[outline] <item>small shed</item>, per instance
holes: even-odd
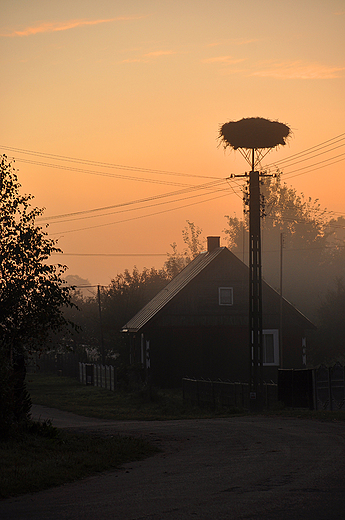
[[[122,329],[129,339],[131,362],[142,364],[144,372],[156,385],[168,387],[179,386],[183,377],[193,377],[215,380],[248,381],[250,364],[248,308],[249,294],[249,268],[226,247],[220,247],[220,237],[208,237],[208,250],[200,254],[128,322]],[[262,289],[263,309],[263,376],[266,381],[277,381],[278,368],[306,368],[306,330],[316,328],[307,318],[285,299],[276,291],[263,281]]]

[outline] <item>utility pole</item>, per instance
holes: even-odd
[[[250,407],[253,411],[261,409],[263,405],[263,346],[262,323],[262,278],[261,255],[261,199],[260,190],[261,176],[267,175],[255,170],[256,166],[260,164],[261,160],[271,149],[280,145],[285,145],[291,129],[282,123],[261,118],[245,118],[239,121],[230,121],[221,126],[219,136],[225,148],[229,147],[235,150],[239,150],[242,155],[251,166],[249,175],[249,313],[249,377]],[[248,174],[242,175],[232,175],[231,177],[248,176]]]
[[[261,252],[261,230],[260,219],[261,215],[260,200],[260,176],[259,172],[255,171],[254,148],[252,151],[252,167],[249,177],[249,233],[250,237],[249,252],[249,336],[250,354],[250,400],[251,408],[256,409],[260,409],[262,405],[262,375],[263,358],[262,343],[262,275]]]
[[[283,368],[283,254],[284,240],[284,236],[282,232],[280,234],[280,315],[279,338],[279,360],[280,368]]]
[[[261,243],[261,216],[263,212],[261,199],[260,186],[262,182],[262,177],[269,177],[266,173],[255,170],[256,164],[256,150],[252,148],[250,156],[247,155],[248,163],[250,158],[251,171],[247,174],[233,175],[232,177],[249,177],[249,190],[244,198],[245,203],[249,205],[249,384],[250,410],[257,411],[263,408],[263,336],[262,332],[263,322],[262,299],[262,266]]]
[[[100,289],[100,285],[97,285],[98,303],[99,312],[100,328],[100,333],[101,349],[101,353],[102,365],[105,365],[105,358],[104,345],[103,334],[102,317],[101,306]]]
[[[249,173],[234,175],[232,177],[249,177],[249,190],[244,198],[245,203],[249,205],[249,386],[250,408],[253,411],[257,411],[263,408],[263,364],[262,303],[262,282],[261,227],[262,203],[260,190],[261,178],[270,176],[264,173],[255,170],[256,163],[255,156],[256,150],[252,148],[250,157],[251,169]]]

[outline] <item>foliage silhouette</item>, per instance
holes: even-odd
[[[294,304],[311,319],[315,318],[316,309],[327,287],[333,282],[336,272],[328,269],[332,258],[332,251],[329,247],[333,232],[329,225],[330,220],[326,211],[321,208],[318,200],[313,200],[297,193],[295,189],[286,185],[278,175],[277,179],[267,178],[262,185],[264,216],[262,220],[262,255],[263,275],[266,281],[276,289],[280,290],[280,238],[283,233],[283,295]],[[243,220],[227,216],[227,226],[224,230],[229,248],[245,262],[248,254],[248,213]]]
[[[182,236],[185,246],[181,253],[177,249],[177,244],[172,244],[172,253],[167,253],[167,259],[162,269],[145,268],[140,272],[135,266],[132,271],[126,270],[115,277],[107,287],[102,287],[100,291],[103,337],[106,362],[115,365],[117,369],[118,379],[128,383],[129,374],[133,367],[130,368],[129,350],[121,330],[125,323],[129,320],[161,290],[168,284],[170,280],[184,268],[203,248],[203,240],[201,236],[201,229],[192,222],[188,221],[182,232]],[[96,295],[92,297],[84,297],[80,290],[74,290],[73,295],[74,307],[65,309],[65,319],[76,324],[76,329],[62,332],[54,335],[52,345],[58,351],[70,349],[78,353],[80,358],[86,361],[100,362],[101,352],[99,308]],[[87,351],[88,358],[84,358]]]
[[[313,342],[313,347],[311,351],[311,359],[314,365],[325,364],[332,366],[337,362],[345,364],[345,347],[344,343],[345,333],[345,323],[344,319],[345,311],[345,284],[344,279],[340,278],[335,281],[334,287],[328,291],[317,311],[317,319],[318,329]]]
[[[33,350],[43,349],[50,330],[56,331],[67,324],[62,308],[71,305],[70,288],[64,284],[61,276],[67,267],[60,265],[52,265],[47,262],[51,254],[59,251],[54,240],[49,239],[45,230],[35,224],[35,219],[42,214],[42,210],[31,206],[32,195],[20,195],[20,187],[15,169],[3,154],[0,166],[0,429],[2,433],[8,431],[12,424],[26,419],[30,408],[24,385],[25,370],[23,357]]]

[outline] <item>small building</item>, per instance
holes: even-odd
[[[248,381],[250,365],[249,328],[249,268],[226,247],[220,247],[220,237],[208,237],[208,250],[200,254],[126,324],[121,331],[129,338],[131,362],[141,364],[155,385],[168,387],[179,386],[183,377],[191,377],[215,380]],[[305,346],[306,330],[316,328],[306,317],[272,288],[263,281],[262,286],[263,312],[263,376],[265,381],[277,381],[278,368],[306,368]]]

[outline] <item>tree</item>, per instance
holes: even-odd
[[[116,352],[116,346],[115,342],[118,337],[118,333],[128,320],[129,320],[160,291],[167,285],[168,281],[167,274],[163,269],[159,270],[152,268],[145,268],[140,272],[135,266],[131,274],[128,269],[115,277],[107,288],[103,288],[101,296],[102,312],[103,322],[105,333],[105,340],[109,347],[113,343],[111,350]]]
[[[318,300],[324,292],[331,279],[331,274],[325,267],[329,265],[330,255],[328,245],[332,232],[329,227],[329,219],[326,210],[321,209],[319,202],[298,194],[296,190],[281,182],[279,175],[277,179],[267,178],[262,185],[264,216],[262,220],[262,254],[263,276],[274,288],[279,289],[280,281],[280,238],[282,233],[284,243],[283,256],[283,295],[312,318],[316,310]],[[228,217],[228,226],[224,231],[226,235],[230,249],[242,259],[246,258],[248,251],[248,213],[242,221],[235,217]]]
[[[187,225],[182,231],[183,240],[187,247],[180,254],[178,251],[176,242],[171,243],[172,253],[167,252],[167,259],[164,265],[165,270],[169,279],[173,278],[201,252],[204,240],[200,238],[202,230],[192,222],[187,220]]]
[[[123,346],[123,338],[120,331],[127,321],[131,318],[162,289],[167,285],[168,281],[166,271],[153,268],[145,268],[140,272],[135,266],[132,272],[126,269],[123,273],[118,274],[107,287],[100,287],[103,345],[101,341],[101,332],[98,295],[85,297],[79,289],[74,290],[71,296],[75,306],[71,308],[65,308],[64,313],[66,321],[73,322],[74,327],[66,329],[59,333],[52,335],[52,345],[56,351],[69,350],[79,354],[80,358],[93,357],[98,361],[102,359],[102,351],[103,347],[106,360],[113,363]]]
[[[0,392],[0,428],[10,425],[13,420],[28,412],[27,408],[20,413],[21,402],[16,402],[18,382],[15,376],[15,367],[23,367],[24,356],[32,349],[36,350],[43,347],[50,331],[57,331],[67,323],[63,313],[63,307],[71,305],[70,298],[70,289],[63,281],[61,277],[67,267],[60,265],[52,265],[47,262],[51,254],[60,251],[54,240],[48,238],[47,232],[35,224],[35,219],[43,213],[41,209],[31,207],[32,195],[20,195],[20,187],[15,170],[4,154],[1,159],[0,176],[0,355],[1,369]]]
[[[310,354],[310,358],[314,365],[322,363],[333,365],[336,362],[345,363],[345,345],[344,341],[345,333],[345,324],[344,320],[345,310],[345,286],[344,279],[340,278],[335,281],[335,287],[328,291],[317,311],[317,332],[312,339],[312,343],[313,347]]]
[[[135,266],[131,273],[128,269],[114,277],[108,286],[101,288],[100,293],[102,324],[103,346],[101,342],[99,308],[97,296],[86,297],[79,288],[73,292],[72,298],[77,306],[73,308],[65,308],[65,317],[67,321],[71,321],[76,324],[78,331],[72,330],[55,335],[52,339],[54,348],[58,350],[66,347],[82,355],[86,350],[98,353],[98,359],[102,358],[102,348],[104,348],[105,358],[117,366],[119,379],[128,376],[126,372],[129,364],[129,351],[121,331],[122,327],[181,271],[202,249],[201,229],[188,220],[187,225],[182,232],[183,240],[186,246],[182,253],[178,253],[176,244],[172,244],[173,252],[167,254],[167,260],[162,269],[150,268],[144,268],[140,272]],[[72,282],[78,286],[85,285],[78,276],[66,277],[67,282]]]

